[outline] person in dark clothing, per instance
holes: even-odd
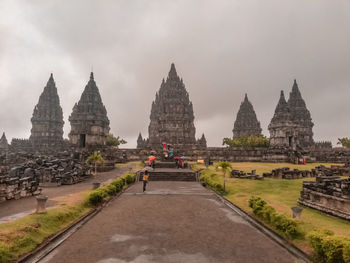
[[[143,192],[147,191],[146,190],[146,186],[148,182],[149,174],[147,170],[146,170],[143,176]]]

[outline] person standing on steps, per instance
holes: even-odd
[[[143,181],[143,192],[147,191],[146,190],[146,186],[148,182],[149,176],[148,170],[146,170],[144,174],[142,179]]]

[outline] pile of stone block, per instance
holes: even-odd
[[[27,167],[32,168],[39,179],[39,182],[44,185],[47,184],[55,184],[59,185],[64,184],[73,184],[78,183],[82,181],[91,176],[90,169],[83,163],[73,159],[68,158],[64,159],[58,159],[46,157],[47,158],[38,158],[34,161],[29,161],[21,167]]]
[[[315,182],[311,181],[304,181],[300,199],[297,201],[301,204],[345,219],[350,220],[350,178],[342,178],[335,176],[321,176],[317,177]]]
[[[284,168],[278,168],[273,170],[269,173],[263,173],[263,177],[273,178],[284,179],[298,179],[308,177],[312,177],[316,176],[310,171],[306,170],[300,170],[296,169],[290,170],[290,168],[286,167],[282,167]]]
[[[39,180],[32,171],[27,169],[22,174],[17,170],[12,170],[8,173],[0,173],[0,202],[7,200],[14,199],[21,199],[19,198],[35,195],[41,194],[41,190],[39,187]]]
[[[315,167],[315,169],[312,169],[312,172],[313,176],[350,176],[350,166],[347,164],[343,166],[339,166],[333,165],[329,168],[326,167],[322,165],[320,166]]]
[[[248,179],[257,180],[261,180],[265,179],[261,176],[257,174],[256,175],[256,170],[252,170],[251,173],[246,173],[242,171],[238,170],[232,170],[231,173],[231,177],[233,178]]]

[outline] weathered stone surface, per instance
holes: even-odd
[[[105,106],[103,105],[99,90],[94,79],[93,73],[91,73],[89,81],[84,90],[78,103],[77,102],[73,108],[73,111],[69,118],[71,126],[71,130],[69,136],[70,141],[74,146],[81,147],[104,145],[106,144],[106,139],[110,129],[109,124],[109,120],[107,116],[107,112]]]
[[[288,104],[291,114],[293,122],[297,125],[297,145],[304,147],[309,147],[314,144],[313,137],[313,133],[312,129],[314,125],[312,121],[310,113],[306,106],[305,102],[302,97],[296,81],[294,79],[294,83],[289,97]]]
[[[241,136],[249,136],[253,135],[257,136],[261,134],[262,130],[260,124],[258,120],[252,104],[251,103],[248,99],[247,94],[245,94],[245,97],[243,102],[241,103],[240,108],[237,114],[236,120],[234,124],[233,133],[233,138],[238,138]]]
[[[295,149],[302,149],[310,147],[314,145],[312,128],[314,124],[313,124],[310,113],[307,108],[305,102],[302,97],[296,81],[295,79],[288,102],[286,102],[283,91],[281,93],[279,101],[275,110],[275,113],[268,128],[270,133],[270,143],[272,147],[289,147]]]
[[[2,136],[0,139],[0,151],[7,151],[9,149],[9,145],[5,134],[4,132]]]
[[[163,78],[163,80],[160,88],[156,95],[155,101],[152,104],[149,129],[149,147],[155,149],[159,149],[162,142],[166,142],[172,145],[177,149],[182,149],[195,148],[196,144],[193,107],[192,103],[189,99],[189,95],[182,80],[177,74],[174,63],[172,64],[169,74],[165,82]]]
[[[201,138],[197,140],[197,148],[202,149],[206,149],[207,147],[207,143],[204,133],[203,133]]]
[[[34,147],[54,147],[61,146],[63,139],[63,125],[64,125],[62,108],[61,108],[58,94],[54,79],[52,73],[44,89],[44,90],[40,96],[38,104],[34,107],[33,115],[31,119],[32,125],[30,140]]]
[[[338,177],[332,176],[334,177],[325,176],[327,177],[317,177],[316,182],[310,181],[304,181],[300,199],[297,201],[301,204],[321,211],[327,213],[349,220],[350,220],[350,179],[345,179]]]
[[[140,132],[137,140],[137,149],[146,149],[148,146],[148,140],[143,138]]]
[[[262,180],[265,178],[261,176],[257,174],[256,175],[256,170],[252,170],[251,173],[245,173],[244,171],[236,170],[232,170],[231,173],[231,177],[234,178],[246,179],[257,180]]]

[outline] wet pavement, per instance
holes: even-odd
[[[126,192],[114,200],[80,229],[39,262],[67,263],[72,262],[122,263],[127,262],[242,262],[294,263],[299,261],[285,249],[281,247],[248,223],[239,215],[222,203],[214,193],[206,189],[196,182],[149,182],[146,193],[142,193],[142,183],[140,182],[130,187]]]

